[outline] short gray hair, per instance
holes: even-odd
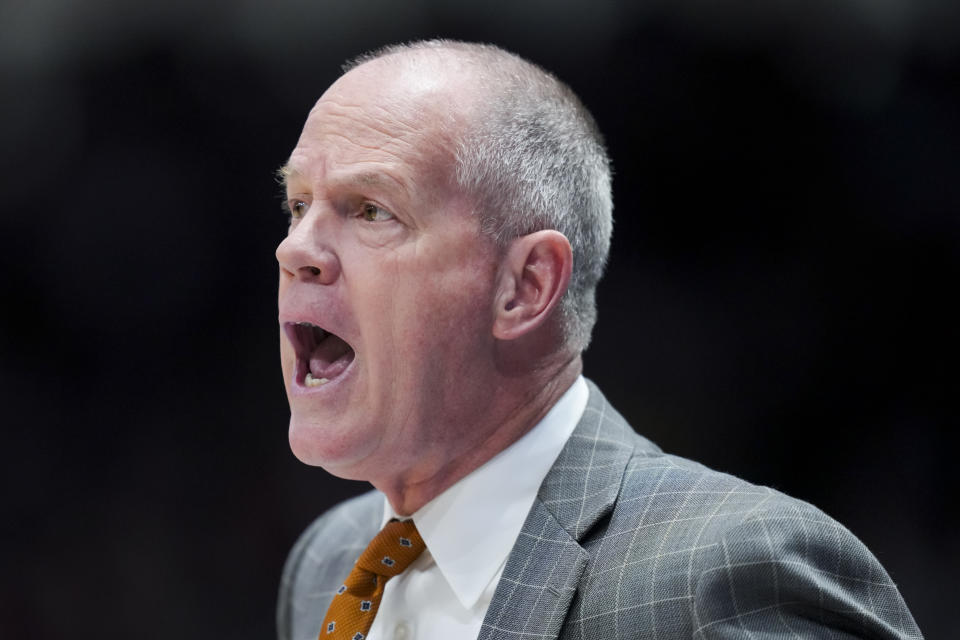
[[[469,129],[457,143],[455,179],[460,187],[477,198],[482,230],[493,238],[503,248],[513,239],[545,228],[563,232],[572,246],[574,261],[571,282],[561,304],[561,322],[567,344],[580,352],[587,348],[596,318],[595,291],[607,261],[613,224],[610,163],[597,124],[572,90],[549,72],[513,54],[492,45],[445,40],[430,40],[390,46],[362,56],[344,66],[345,71],[371,60],[396,54],[429,50],[449,52],[470,65],[484,99]]]

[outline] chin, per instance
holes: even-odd
[[[347,427],[341,422],[334,427],[318,425],[314,422],[306,421],[291,415],[288,436],[290,448],[296,458],[305,464],[322,468],[332,474],[346,479],[357,480],[367,479],[359,471],[362,462],[368,459],[372,451],[368,439],[356,436],[362,429]]]

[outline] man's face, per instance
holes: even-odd
[[[288,236],[279,244],[279,313],[282,367],[291,413],[289,437],[293,451],[302,460],[347,478],[370,479],[375,475],[412,475],[451,455],[451,449],[471,441],[468,428],[493,390],[487,387],[493,340],[491,333],[496,256],[492,243],[481,234],[469,200],[450,185],[450,139],[440,132],[443,110],[457,101],[432,84],[434,80],[374,60],[349,73],[332,86],[312,110],[287,166],[287,203],[292,213]]]

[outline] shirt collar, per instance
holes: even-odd
[[[581,375],[536,426],[509,447],[463,478],[414,513],[412,517],[435,562],[463,606],[468,609],[475,605],[486,587],[500,571],[517,539],[543,481],[583,414],[590,393]],[[385,500],[383,524],[396,516],[389,502]]]

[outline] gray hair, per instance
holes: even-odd
[[[613,224],[610,163],[597,124],[572,90],[549,72],[513,54],[491,45],[444,40],[432,40],[390,46],[362,56],[344,66],[345,71],[371,60],[396,54],[430,50],[451,53],[469,66],[485,99],[467,132],[461,136],[457,144],[455,178],[459,186],[477,198],[482,231],[495,239],[499,247],[505,247],[512,239],[540,230],[553,229],[565,235],[571,244],[574,262],[571,280],[561,304],[562,329],[568,345],[579,351],[586,350],[596,318],[595,291],[607,261]]]

